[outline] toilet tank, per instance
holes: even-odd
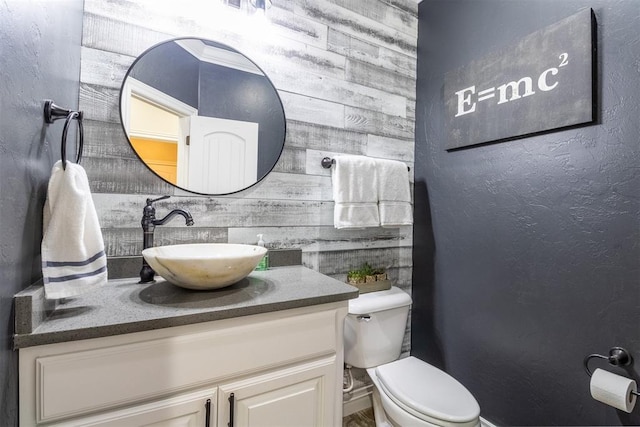
[[[409,310],[412,300],[408,294],[393,286],[390,290],[367,293],[349,301],[349,312],[345,320],[344,334],[345,346],[344,352],[345,358],[344,363],[360,368],[367,368],[381,365],[395,360],[400,356]]]

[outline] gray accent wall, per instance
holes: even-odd
[[[0,426],[13,426],[18,424],[18,353],[12,350],[13,320],[13,295],[40,279],[40,245],[42,229],[42,210],[46,194],[46,189],[52,165],[60,157],[60,137],[63,123],[44,124],[43,109],[44,99],[52,99],[62,107],[77,109],[78,105],[80,58],[80,43],[82,32],[82,0],[35,1],[5,0],[0,3],[0,57],[2,61],[0,68]],[[75,125],[71,125],[68,153],[75,151],[74,140]]]
[[[257,177],[262,178],[269,172],[278,159],[281,152],[285,129],[283,127],[283,110],[277,94],[269,80],[264,76],[238,70],[210,63],[202,62],[200,68],[200,84],[199,115],[234,120],[258,123],[259,127],[258,144],[258,158]]]
[[[592,353],[606,354],[611,346],[624,346],[634,355],[637,364],[629,369],[609,368],[614,372],[640,380],[640,140],[640,3],[636,0],[518,0],[423,0],[419,6],[419,27],[415,167],[416,222],[414,226],[413,273],[412,354],[441,367],[462,382],[478,399],[484,417],[500,426],[640,425],[640,407],[629,415],[591,399],[588,377],[583,368],[583,358]],[[516,140],[447,152],[443,94],[444,74],[590,6],[597,18],[598,107],[596,124]],[[607,366],[596,359],[591,368]]]
[[[163,43],[140,55],[129,76],[134,78],[197,109],[199,101],[199,69],[200,61],[181,47],[175,43]]]

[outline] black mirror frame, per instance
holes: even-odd
[[[128,69],[122,81],[119,93],[119,112],[120,124],[124,134],[129,144],[136,156],[155,176],[174,187],[190,193],[206,196],[222,196],[234,194],[244,191],[253,187],[259,183],[264,179],[272,172],[282,155],[286,141],[287,127],[286,115],[283,104],[277,89],[266,73],[251,59],[243,53],[228,45],[213,40],[195,37],[175,37],[177,38],[168,39],[153,45],[138,55]],[[283,116],[283,138],[278,155],[274,163],[265,174],[257,179],[253,184],[235,191],[226,193],[204,193],[191,190],[168,181],[156,173],[142,158],[135,149],[132,144],[124,124],[122,113],[122,99],[125,83],[132,69],[141,58],[150,51],[161,45],[171,42],[182,40],[194,40],[192,39],[210,41],[227,48],[241,55],[255,66],[263,75],[272,87],[277,97]]]

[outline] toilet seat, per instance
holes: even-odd
[[[422,420],[432,423],[442,421],[444,425],[453,424],[464,424],[478,420],[480,409],[478,403],[468,390],[456,380],[444,372],[414,357],[407,357],[375,368],[375,373],[381,389],[393,402],[410,414]]]

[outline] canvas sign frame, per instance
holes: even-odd
[[[515,139],[550,130],[589,123],[596,120],[596,61],[595,18],[593,10],[589,8],[533,33],[517,42],[445,74],[444,93],[447,134],[445,149],[450,150],[491,142]]]

